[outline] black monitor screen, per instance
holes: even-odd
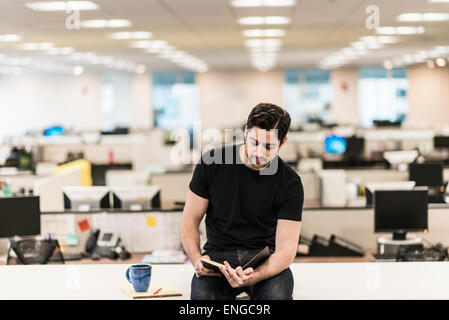
[[[428,192],[427,188],[418,188],[411,190],[378,190],[374,192],[374,210],[375,232],[394,232],[399,230],[410,231],[425,231],[428,227]]]
[[[5,197],[0,199],[0,238],[19,236],[25,236],[40,235],[40,214],[39,197]]]
[[[449,136],[435,136],[434,139],[434,148],[449,148]]]
[[[443,163],[414,163],[409,165],[409,181],[416,181],[416,186],[428,186],[430,187],[435,186],[439,186],[443,185]]]
[[[357,155],[365,153],[364,152],[365,142],[365,138],[353,137],[350,137],[346,138],[346,149],[345,154]]]

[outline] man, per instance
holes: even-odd
[[[253,299],[292,299],[293,287],[293,277],[289,266],[296,255],[300,231],[304,195],[300,177],[278,155],[280,148],[285,144],[290,123],[290,116],[285,110],[273,104],[263,103],[256,106],[249,115],[244,133],[245,141],[244,145],[236,145],[217,148],[205,153],[195,169],[190,185],[180,225],[181,238],[183,246],[195,269],[191,287],[191,299],[233,299],[242,292],[246,292]],[[242,266],[266,246],[269,246],[272,254],[266,261],[255,269],[249,268],[243,270]],[[207,243],[204,246],[205,252],[201,254],[200,247],[199,225],[205,213]],[[201,257],[224,264],[219,273],[203,267]]]

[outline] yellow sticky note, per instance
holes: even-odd
[[[147,216],[146,219],[146,226],[149,227],[153,227],[157,225],[156,218],[157,217],[151,216]]]

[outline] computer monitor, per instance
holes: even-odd
[[[380,190],[410,190],[414,188],[416,183],[414,182],[416,181],[390,181],[386,182],[367,182],[365,187],[365,191],[366,201],[367,206],[372,206],[373,204],[373,196],[375,191]]]
[[[64,205],[64,209],[69,209],[82,211],[86,211],[104,209],[110,208],[110,191],[108,187],[98,186],[89,187],[83,186],[71,186],[67,187],[63,187]]]
[[[112,194],[113,198],[113,207],[115,208],[129,210],[146,210],[154,208],[161,208],[160,197],[160,186],[125,186],[123,187],[111,187]]]
[[[439,187],[443,185],[443,163],[411,163],[409,166],[409,180],[416,182],[416,186]]]
[[[427,187],[417,187],[411,190],[378,190],[374,192],[374,224],[376,233],[389,232],[393,232],[393,240],[406,240],[406,232],[427,232],[428,226],[428,192]]]
[[[11,238],[15,236],[33,236],[41,234],[40,214],[39,197],[33,196],[31,197],[0,197],[0,238]]]
[[[324,145],[324,149],[326,153],[335,154],[344,154],[344,153],[346,149],[346,141],[345,137],[333,135],[329,135],[325,137]]]
[[[364,153],[365,143],[365,139],[361,137],[357,137],[353,136],[355,137],[350,137],[346,138],[346,146],[345,155],[350,156],[355,156],[360,155]]]
[[[434,144],[434,148],[437,149],[449,149],[449,136],[434,136],[433,140]]]

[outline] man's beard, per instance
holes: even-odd
[[[267,167],[269,164],[269,159],[264,157],[258,157],[254,155],[249,156],[248,153],[246,142],[245,140],[245,148],[244,146],[245,155],[247,159],[249,164],[255,167],[260,168]]]

